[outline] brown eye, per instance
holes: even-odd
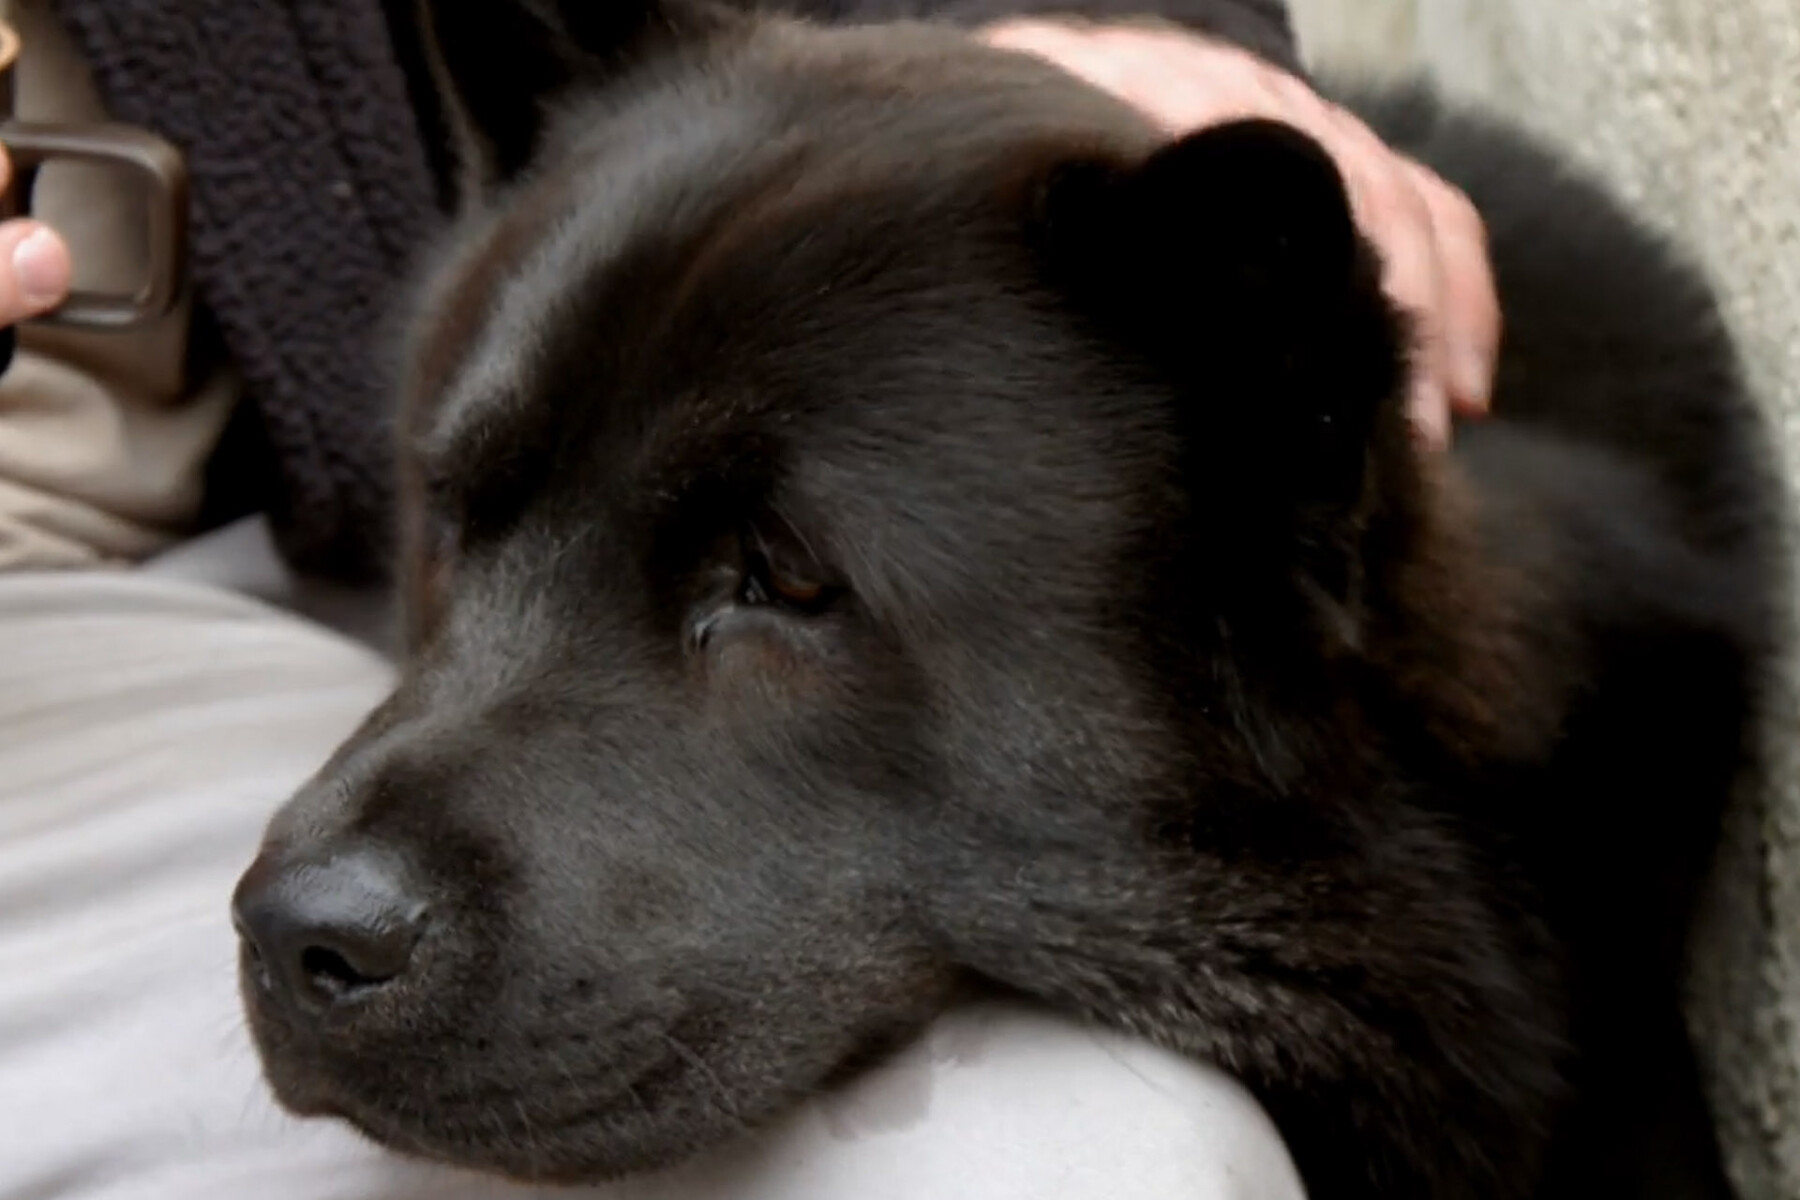
[[[782,568],[771,562],[768,566],[768,583],[772,592],[783,601],[801,607],[816,605],[826,593],[825,585],[814,580],[795,577],[783,573]]]
[[[805,542],[784,520],[777,518],[768,523],[769,530],[753,526],[745,534],[745,577],[740,597],[742,604],[776,604],[807,613],[816,613],[829,606],[842,589],[829,581],[829,576]]]

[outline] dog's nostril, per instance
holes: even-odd
[[[301,952],[300,965],[308,984],[316,990],[334,998],[343,998],[354,992],[374,987],[387,982],[398,976],[405,966],[404,962],[376,964],[370,961],[366,952],[358,963],[354,963],[341,952],[325,946],[308,946]]]
[[[234,902],[234,918],[246,945],[246,963],[252,980],[272,997],[316,1009],[353,999],[398,979],[409,967],[425,921],[425,905],[410,894],[393,863],[367,855],[345,855],[320,863],[296,862],[277,864],[259,859],[241,881]]]

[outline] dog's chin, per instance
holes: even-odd
[[[560,1088],[537,1088],[528,1080],[455,1099],[421,1078],[411,1087],[399,1086],[392,1077],[375,1084],[353,1072],[330,1071],[325,1057],[293,1042],[278,1022],[251,1007],[249,1025],[270,1093],[279,1107],[297,1118],[340,1120],[377,1145],[403,1156],[538,1185],[592,1184],[673,1167],[743,1132],[744,1118],[719,1103],[711,1088],[693,1089],[690,1062],[680,1058],[658,1061],[626,1083],[571,1094],[564,1079]]]
[[[665,1120],[635,1108],[629,1095],[606,1098],[567,1113],[535,1112],[526,1097],[500,1094],[467,1106],[433,1105],[420,1096],[418,1104],[372,1104],[278,1070],[264,1070],[277,1104],[299,1118],[340,1120],[380,1147],[404,1156],[532,1184],[565,1185],[600,1183],[675,1166],[742,1130],[724,1116]]]
[[[391,1112],[340,1112],[332,1113],[377,1145],[403,1156],[508,1179],[521,1184],[573,1185],[602,1183],[671,1166],[692,1156],[698,1148],[684,1144],[678,1146],[653,1131],[627,1129],[628,1122],[597,1114],[570,1125],[550,1128],[507,1110],[503,1100],[478,1111],[434,1114],[429,1121],[410,1122]]]
[[[603,1183],[674,1167],[744,1132],[741,1123],[723,1113],[658,1114],[637,1109],[627,1094],[564,1113],[535,1112],[523,1097],[496,1096],[476,1106],[417,1109],[317,1101],[306,1115],[340,1119],[377,1145],[403,1156],[500,1177],[520,1183],[559,1186]]]

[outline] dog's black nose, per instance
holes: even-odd
[[[323,861],[279,861],[265,854],[252,865],[238,885],[233,902],[233,919],[248,949],[248,965],[256,984],[278,998],[316,1010],[368,994],[398,979],[406,972],[425,922],[426,906],[410,893],[397,866],[373,854],[342,854]]]

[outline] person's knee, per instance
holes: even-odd
[[[1304,1192],[1290,1157],[1268,1116],[1243,1087],[1221,1072],[1115,1033],[1091,1029],[1026,1009],[982,1006],[949,1013],[915,1044],[853,1084],[818,1099],[733,1166],[747,1191],[729,1190],[731,1196],[780,1195],[798,1200],[856,1195],[874,1200],[967,1197],[971,1200],[1111,1200],[1301,1200]]]

